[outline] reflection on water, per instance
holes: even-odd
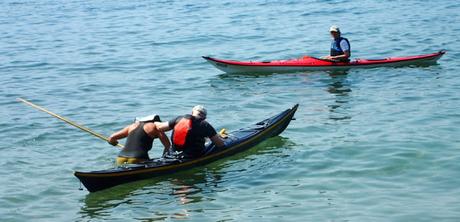
[[[230,183],[233,181],[224,179],[225,175],[230,172],[228,168],[232,167],[236,164],[250,160],[257,156],[270,155],[279,155],[282,151],[281,147],[289,146],[292,143],[286,138],[278,136],[265,141],[250,150],[218,162],[207,167],[200,167],[187,171],[177,173],[167,176],[163,176],[146,180],[139,181],[115,187],[94,193],[89,193],[83,201],[83,205],[80,210],[80,218],[84,220],[103,219],[114,216],[114,211],[120,211],[117,209],[131,209],[138,212],[143,221],[155,221],[168,219],[188,219],[196,209],[191,209],[189,205],[202,202],[211,202],[215,199],[210,194],[227,190],[226,186],[221,183],[225,182]]]
[[[171,178],[172,179],[168,181],[171,183],[172,190],[171,195],[174,195],[176,197],[180,204],[186,204],[193,203],[203,201],[203,197],[199,194],[209,192],[214,192],[220,190],[219,184],[222,178],[221,172],[219,170],[210,168],[203,168],[205,169],[200,169],[193,175],[186,174],[182,175],[184,176]]]
[[[217,76],[221,79],[242,79],[259,78],[267,77],[271,76],[276,75],[276,73],[222,73]]]
[[[314,79],[318,78],[318,81],[324,83],[319,86],[323,88],[326,83],[326,91],[331,94],[334,98],[333,102],[327,105],[330,113],[329,118],[334,121],[338,121],[351,119],[351,115],[348,111],[348,105],[350,98],[350,93],[352,92],[351,85],[347,78],[349,70],[339,70],[337,71],[325,71],[309,72],[295,73],[297,72],[289,73],[272,73],[258,74],[254,73],[250,74],[229,74],[225,73],[218,76],[219,80],[226,80],[225,84],[220,84],[216,81],[210,84],[214,87],[218,86],[222,89],[233,89],[239,87],[245,88],[258,87],[259,84],[264,84],[269,85],[273,82],[282,82],[277,84],[279,85],[283,82],[290,81],[295,81],[293,78],[300,75],[302,76],[306,75],[310,76]],[[271,93],[274,91],[272,90],[266,91]]]
[[[348,71],[332,71],[327,73],[329,73],[330,79],[327,88],[328,92],[335,96],[335,99],[333,104],[328,105],[330,113],[330,119],[336,121],[342,120],[351,119],[351,117],[347,111],[346,106],[349,101],[349,95],[352,91],[350,85],[351,84],[347,81],[347,77]]]
[[[88,194],[84,200],[84,204],[80,211],[83,218],[88,219],[103,218],[118,208],[127,207],[145,207],[148,211],[149,206],[168,205],[172,205],[176,207],[175,212],[171,214],[171,217],[177,219],[184,219],[188,217],[189,213],[188,209],[180,206],[203,201],[203,193],[214,192],[219,189],[218,185],[221,177],[218,170],[214,171],[206,168],[190,172],[177,173],[167,177],[161,177],[135,182],[99,192]],[[155,207],[154,211],[155,219],[167,218],[169,215],[161,212]]]

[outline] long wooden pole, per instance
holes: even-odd
[[[103,140],[108,141],[108,138],[82,125],[76,123],[68,119],[50,111],[29,101],[22,98],[17,98],[17,100],[26,104],[32,107],[48,114],[54,117],[71,125],[90,134]],[[124,146],[120,144],[117,144],[117,146],[123,148]]]

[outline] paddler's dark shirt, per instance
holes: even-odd
[[[144,130],[144,124],[146,123],[140,122],[136,129],[132,130],[128,135],[126,143],[124,147],[120,152],[118,156],[121,157],[126,157],[144,159],[149,159],[148,151],[152,148],[153,141],[154,139],[149,136]]]
[[[179,116],[173,119],[168,122],[171,129],[174,129],[175,125],[184,117],[191,118],[192,120],[192,128],[187,136],[186,141],[184,148],[184,152],[189,156],[194,158],[198,157],[202,155],[205,149],[205,138],[211,138],[217,134],[216,130],[206,121],[197,119],[190,115],[185,115],[183,116]]]

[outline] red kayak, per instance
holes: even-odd
[[[445,54],[444,50],[434,53],[422,55],[401,57],[393,57],[382,59],[356,59],[350,62],[335,62],[318,58],[306,56],[301,58],[285,60],[261,61],[244,61],[224,60],[208,57],[202,57],[205,59],[215,67],[227,73],[268,73],[291,72],[307,71],[330,70],[344,70],[352,68],[364,68],[387,67],[396,67],[414,65],[428,65],[436,63],[437,60]]]

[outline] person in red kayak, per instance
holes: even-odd
[[[343,37],[341,37],[341,33],[340,28],[334,25],[330,27],[330,33],[333,39],[331,44],[330,55],[321,58],[329,60],[336,62],[348,62],[350,61],[351,51],[349,40]]]
[[[171,137],[172,143],[172,148],[171,152],[178,152],[184,158],[196,158],[205,154],[205,138],[209,138],[217,147],[224,147],[224,142],[222,138],[211,125],[206,121],[207,111],[203,106],[200,105],[193,107],[191,115],[187,114],[188,115],[179,116],[167,122],[159,123],[159,130],[164,131],[173,130]]]
[[[151,115],[146,117],[137,119],[134,123],[127,126],[123,129],[113,134],[108,138],[108,142],[112,145],[116,146],[118,144],[118,140],[127,137],[126,143],[124,147],[120,152],[116,160],[117,165],[138,163],[150,160],[148,153],[148,151],[152,148],[153,142],[155,138],[159,138],[162,143],[164,147],[164,153],[170,149],[171,145],[169,139],[164,132],[160,131],[157,126],[161,121],[159,115]]]

